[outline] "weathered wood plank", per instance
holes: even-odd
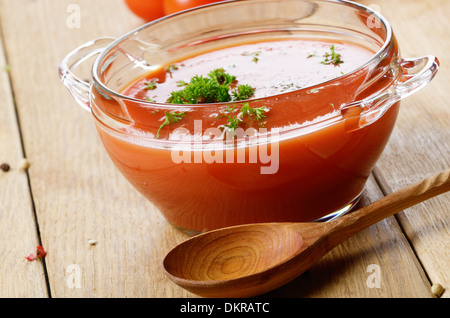
[[[35,220],[30,190],[28,184],[27,170],[21,169],[20,165],[24,155],[22,150],[20,133],[8,73],[13,71],[7,63],[4,55],[3,40],[0,35],[0,154],[0,164],[6,163],[10,166],[10,170],[6,172],[0,171],[0,239],[1,243],[0,248],[0,297],[5,298],[30,297],[47,297],[47,287],[43,265],[41,261],[29,262],[25,259],[30,253],[34,253],[39,241]]]
[[[448,84],[450,80],[450,59],[448,52],[450,45],[448,38],[450,26],[447,22],[450,9],[450,1],[396,1],[379,0],[375,1],[362,1],[367,4],[375,4],[391,23],[393,27],[404,57],[416,57],[430,54],[435,55],[440,59],[441,67],[436,77],[427,87],[403,101],[397,124],[392,137],[378,165],[377,175],[385,192],[388,193],[448,168],[450,164],[450,109],[448,105]],[[441,297],[449,297],[450,277],[448,269],[450,265],[450,194],[444,194],[405,211],[397,217],[413,248],[432,283],[439,283],[448,289]]]

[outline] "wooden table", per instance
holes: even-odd
[[[142,21],[131,14],[121,0],[0,0],[1,47],[0,52],[0,163],[7,163],[12,167],[8,173],[0,172],[0,296],[25,298],[112,297],[161,298],[196,297],[172,283],[162,272],[161,261],[169,249],[186,239],[185,235],[169,226],[153,205],[136,192],[114,167],[99,141],[90,114],[78,107],[58,78],[57,66],[70,50],[94,38],[105,36],[117,37],[141,25]],[[294,281],[263,297],[346,297],[384,297],[431,298],[431,285],[439,282],[446,290],[441,297],[450,297],[450,279],[450,196],[445,194],[418,205],[369,228],[333,250],[314,267]],[[450,48],[448,16],[450,12],[450,0],[370,0],[363,3],[376,5],[391,22],[405,58],[433,54],[440,58],[442,68],[429,86],[404,101],[393,135],[369,182],[363,198],[363,205],[388,193],[450,167]],[[43,261],[30,262],[23,259],[42,244],[48,253]],[[20,169],[20,160],[26,157],[31,165],[28,170]],[[72,19],[79,8],[80,20]],[[375,284],[375,274],[379,274],[379,285]]]

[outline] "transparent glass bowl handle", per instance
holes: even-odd
[[[107,37],[99,38],[86,43],[77,48],[68,54],[61,63],[58,69],[59,75],[63,83],[68,89],[79,105],[84,109],[90,112],[91,111],[89,98],[90,86],[90,82],[80,79],[73,71],[78,66],[90,58],[101,53],[116,39]]]
[[[408,96],[412,95],[428,84],[435,76],[439,68],[439,60],[434,56],[429,55],[411,59],[406,58],[399,61],[399,66],[401,69],[402,78],[392,86],[380,93],[370,96],[366,99],[353,102],[343,106],[341,112],[344,118],[359,117],[356,126],[354,121],[350,121],[354,124],[349,125],[348,130],[355,130],[366,126],[378,120],[392,105]]]

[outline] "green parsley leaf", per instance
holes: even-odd
[[[168,73],[172,73],[180,68],[179,67],[179,66],[175,64],[170,64],[172,65],[168,65],[167,70]]]
[[[341,59],[341,54],[337,53],[335,50],[335,45],[333,44],[330,48],[330,53],[328,53],[328,52],[324,54],[325,59],[320,63],[327,65],[332,64],[336,66],[345,62],[342,60]]]
[[[222,68],[218,68],[220,69],[215,69],[208,74],[208,77],[213,80],[214,80],[220,85],[230,85],[234,82],[236,81],[236,77],[229,74],[225,72],[226,71]]]
[[[238,105],[236,103],[235,105],[231,106],[233,107],[227,106],[226,107],[223,111],[225,113],[230,113],[234,111]]]
[[[181,80],[180,80],[176,82],[177,86],[178,87],[182,87],[188,85],[185,81]]]
[[[239,101],[246,100],[253,96],[255,91],[256,90],[249,85],[247,84],[243,84],[245,85],[240,85],[236,90],[232,91],[233,98],[235,101]]]
[[[165,127],[168,125],[176,123],[182,120],[184,117],[186,113],[187,112],[179,112],[174,111],[170,112],[165,112],[165,120],[163,124],[159,127],[156,138],[160,138],[160,131]]]
[[[232,116],[228,114],[236,108],[236,104],[233,108],[228,108],[224,110],[224,115],[228,118],[227,122],[224,126],[233,132],[241,125],[245,123],[242,118],[245,117],[254,117],[254,120],[260,121],[266,118],[265,114],[267,111],[265,107],[254,108],[250,107],[249,102],[242,105],[239,111],[239,114]]]
[[[149,82],[146,82],[144,88],[147,90],[153,90],[157,88],[157,84],[158,80],[157,79],[153,79]]]
[[[258,51],[254,52],[243,52],[242,55],[245,56],[251,56],[253,57],[252,61],[256,63],[259,61],[259,56],[261,53],[261,51]]]
[[[226,127],[233,132],[238,128],[241,123],[243,123],[241,119],[236,116],[238,115],[236,115],[233,117],[230,116],[226,114],[226,115],[228,118],[228,123],[223,126]]]
[[[267,111],[265,107],[253,108],[252,109],[248,103],[245,103],[240,110],[243,116],[253,116],[257,117],[254,119],[259,121],[262,120],[266,118],[265,113]]]

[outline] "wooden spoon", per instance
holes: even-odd
[[[414,205],[450,190],[450,169],[391,194],[367,206],[331,221],[322,223],[266,223],[242,225],[215,230],[195,236],[177,246],[168,253],[163,262],[164,269],[169,278],[178,285],[198,295],[205,297],[251,297],[265,293],[284,285],[304,272],[329,251],[358,232],[386,218]]]

